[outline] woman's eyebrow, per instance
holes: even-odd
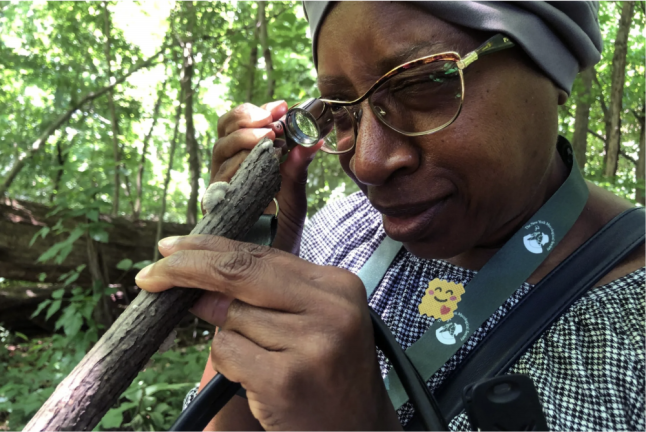
[[[444,43],[423,41],[423,42],[416,43],[401,50],[375,61],[373,69],[377,73],[366,72],[364,78],[370,78],[377,79],[384,74],[396,67],[420,57],[433,54],[450,51]],[[326,93],[332,93],[336,98],[349,99],[357,92],[350,80],[342,76],[318,75],[317,82],[322,95],[326,95]]]
[[[416,43],[376,61],[376,65],[379,71],[384,74],[397,67],[405,63],[416,59],[425,56],[451,51],[446,44],[438,41],[431,42],[427,41]]]

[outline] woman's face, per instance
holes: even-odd
[[[554,159],[557,134],[557,104],[565,99],[565,94],[534,69],[518,48],[482,57],[465,71],[465,100],[461,114],[451,126],[435,134],[418,137],[406,137],[382,125],[364,101],[355,150],[339,158],[342,166],[366,194],[373,206],[382,213],[385,230],[391,238],[403,242],[409,251],[423,258],[449,258],[476,247],[497,247],[524,216],[534,212],[549,167]],[[319,35],[318,52],[319,87],[323,97],[342,100],[351,100],[363,94],[376,80],[393,67],[422,56],[455,50],[463,56],[483,43],[488,35],[469,32],[433,17],[413,5],[387,2],[339,2],[325,19]]]

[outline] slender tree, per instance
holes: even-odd
[[[260,7],[257,10],[257,16],[252,31],[252,37],[250,45],[251,47],[249,60],[248,75],[247,90],[245,100],[247,102],[251,102],[253,98],[255,82],[255,76],[258,59],[258,44],[260,28]]]
[[[592,67],[580,73],[582,84],[582,89],[577,96],[577,99],[575,115],[574,132],[572,140],[572,144],[577,162],[581,170],[583,170],[586,162],[587,142],[590,109],[592,100],[591,95],[592,82],[594,71]]]
[[[635,3],[634,1],[626,1],[621,3],[621,15],[615,40],[614,51],[612,63],[612,78],[609,113],[610,129],[607,135],[607,158],[604,173],[606,177],[611,178],[615,176],[618,164],[618,158],[620,153],[621,135],[621,122],[622,102],[625,79],[627,44]]]
[[[156,235],[156,239],[154,246],[153,261],[157,261],[159,257],[159,251],[157,245],[162,236],[164,218],[166,211],[167,194],[170,181],[179,130],[179,126],[182,109],[182,104],[184,99],[183,94],[183,90],[180,90],[175,117],[175,123],[172,140],[170,145],[168,165],[165,177],[161,201],[161,207],[158,215],[158,219]]]
[[[165,46],[161,50],[145,61],[134,67],[127,73],[110,85],[102,88],[83,97],[55,121],[47,126],[44,131],[31,145],[29,149],[21,153],[13,165],[4,181],[0,186],[0,196],[4,195],[17,176],[25,166],[26,162],[34,156],[42,147],[53,133],[69,121],[73,114],[87,103],[92,101],[105,94],[119,84],[123,82],[134,73],[143,68],[150,66],[154,61],[165,49]]]
[[[197,220],[199,185],[199,181],[201,174],[199,158],[199,146],[195,134],[195,130],[193,116],[193,102],[194,90],[192,86],[192,81],[194,74],[194,59],[193,52],[195,40],[196,16],[195,8],[192,1],[182,3],[184,14],[187,23],[186,28],[185,37],[179,41],[183,51],[183,57],[182,72],[180,80],[181,86],[184,96],[184,112],[186,128],[185,135],[189,166],[191,191],[188,199],[187,212],[187,224],[196,224]]]
[[[143,143],[142,151],[139,164],[136,181],[135,202],[134,204],[133,219],[137,220],[140,217],[141,209],[143,182],[144,173],[146,160],[147,160],[148,146],[158,119],[159,113],[166,87],[166,81],[164,81],[158,93],[156,101],[153,110],[151,126],[144,138]]]
[[[274,69],[272,55],[269,47],[268,26],[268,22],[265,10],[266,2],[260,0],[258,3],[259,31],[259,38],[265,62],[265,66],[267,78],[267,100],[273,100],[274,96],[274,88],[275,84],[274,79]]]
[[[119,132],[118,121],[115,108],[114,99],[114,90],[110,89],[107,93],[108,104],[111,120],[111,125],[112,141],[114,161],[114,177],[113,194],[111,215],[114,217],[118,215],[119,205],[120,179],[120,150],[118,138]],[[110,85],[112,80],[111,61],[111,37],[110,39],[111,25],[110,14],[108,8],[108,4],[105,0],[103,3],[104,31],[105,41],[104,48],[107,80]]]

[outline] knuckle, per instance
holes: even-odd
[[[232,301],[228,308],[224,328],[229,329],[235,328],[237,324],[243,315],[246,308],[246,304],[236,299]]]
[[[252,277],[254,272],[256,263],[254,257],[249,253],[242,251],[236,251],[225,253],[215,259],[214,265],[217,271],[225,277],[231,280],[244,280]]]
[[[165,259],[167,268],[171,271],[175,271],[186,267],[189,265],[190,261],[188,257],[189,254],[188,251],[182,250],[174,253]]]
[[[272,248],[268,246],[260,245],[252,243],[240,243],[240,251],[246,253],[255,258],[260,259],[275,255],[276,249]]]

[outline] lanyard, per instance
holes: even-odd
[[[526,280],[544,260],[575,223],[587,202],[588,190],[577,164],[574,160],[570,144],[559,136],[558,150],[566,165],[570,167],[570,175],[554,194],[532,217],[487,263],[464,288],[456,287],[452,291],[461,291],[459,302],[448,320],[436,319],[418,341],[407,349],[406,353],[424,381],[428,380],[463,344]],[[391,263],[401,248],[402,244],[386,237],[358,273],[366,288],[369,297],[376,289]],[[409,399],[395,372],[392,368],[384,380],[394,408],[398,409]],[[439,282],[438,292],[452,288],[451,283]],[[431,294],[433,287],[431,282],[428,289]]]

